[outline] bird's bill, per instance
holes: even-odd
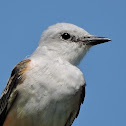
[[[91,36],[89,37],[87,37],[83,39],[83,42],[87,45],[93,45],[91,46],[95,45],[107,42],[111,41],[111,39],[103,37]]]

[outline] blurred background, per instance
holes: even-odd
[[[31,55],[38,45],[39,40],[42,32],[49,26],[56,23],[61,22],[66,22],[74,24],[79,26],[83,28],[93,35],[101,36],[105,37],[109,37],[113,41],[92,47],[83,60],[79,66],[79,68],[83,71],[87,85],[86,88],[86,95],[84,103],[81,107],[80,113],[78,117],[74,122],[72,126],[126,126],[126,61],[126,42],[125,38],[126,34],[126,0],[86,0],[77,0],[79,1],[67,0],[62,1],[56,0],[45,0],[23,0],[19,1],[15,0],[11,0],[1,1],[0,2],[0,95],[4,88],[10,75],[12,69],[18,62]]]

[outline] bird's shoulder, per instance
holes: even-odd
[[[16,98],[18,94],[18,91],[15,90],[17,86],[18,85],[22,84],[25,79],[25,74],[26,72],[29,68],[29,64],[31,61],[30,59],[26,59],[22,61],[17,64],[13,69],[11,73],[11,75],[4,90],[3,91],[0,98],[0,126],[1,126],[5,119],[7,114]]]

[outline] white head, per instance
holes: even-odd
[[[80,61],[84,56],[90,47],[94,45],[110,41],[110,39],[101,37],[96,37],[92,35],[91,35],[83,29],[79,27],[72,24],[66,23],[58,23],[52,26],[51,26],[43,33],[39,43],[39,47],[37,49],[34,54],[41,55],[43,55],[43,50],[46,50],[49,56],[49,53],[52,58],[60,57],[66,60],[75,65],[79,63]]]

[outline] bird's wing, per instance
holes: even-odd
[[[18,91],[16,90],[16,86],[22,83],[25,79],[25,74],[24,74],[28,68],[28,63],[29,65],[30,61],[29,59],[26,59],[22,61],[17,64],[12,71],[11,75],[7,84],[1,95],[0,100],[0,126],[2,126],[4,122],[8,112],[10,109],[16,98],[18,94]]]
[[[80,87],[80,97],[78,105],[78,109],[73,111],[73,113],[72,111],[65,125],[66,126],[71,126],[73,122],[75,119],[76,118],[77,118],[80,110],[81,104],[83,104],[85,96],[85,90],[86,82],[84,85]]]

